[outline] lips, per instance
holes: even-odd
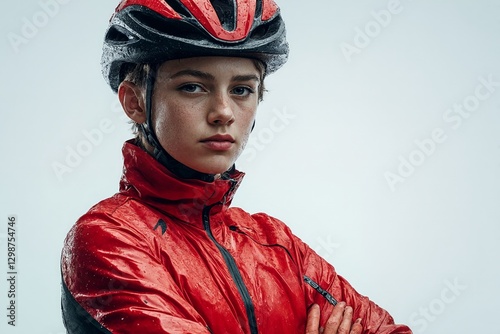
[[[224,134],[219,134],[212,136],[202,140],[201,141],[207,148],[216,151],[225,151],[230,150],[233,145],[235,141],[233,137],[227,134],[223,135]]]
[[[233,143],[235,142],[234,138],[230,135],[226,134],[225,135],[221,134],[218,134],[202,140],[200,141],[203,142],[228,142]]]

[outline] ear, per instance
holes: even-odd
[[[118,97],[124,111],[128,117],[136,123],[141,124],[146,123],[146,118],[145,101],[143,89],[142,89],[135,84],[131,82],[127,81],[123,81],[118,88]]]

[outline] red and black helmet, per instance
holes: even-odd
[[[286,39],[285,27],[278,7],[273,0],[123,0],[117,7],[105,36],[101,65],[103,74],[112,89],[116,91],[125,74],[123,70],[125,64],[160,63],[167,60],[203,56],[230,56],[254,58],[262,61],[266,67],[266,74],[274,72],[285,63],[288,57],[288,46]]]

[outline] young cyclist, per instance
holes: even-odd
[[[123,0],[117,8],[106,33],[102,60],[103,72],[108,83],[118,96],[124,111],[137,127],[137,137],[123,144],[124,169],[118,194],[95,205],[76,223],[67,236],[62,254],[62,312],[68,333],[325,333],[412,333],[408,327],[396,324],[387,312],[357,292],[327,263],[297,237],[279,220],[261,213],[252,215],[238,208],[229,207],[243,176],[233,165],[244,147],[252,130],[258,105],[264,90],[264,78],[286,63],[288,52],[284,24],[277,5],[271,0]]]

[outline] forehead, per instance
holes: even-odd
[[[244,75],[254,74],[261,78],[264,70],[258,65],[258,61],[250,58],[232,57],[194,57],[192,58],[187,58],[171,60],[165,62],[160,66],[159,71],[162,75],[166,75],[168,77],[176,74],[177,72],[187,70],[192,70],[204,72],[213,76],[221,77],[225,76]]]

